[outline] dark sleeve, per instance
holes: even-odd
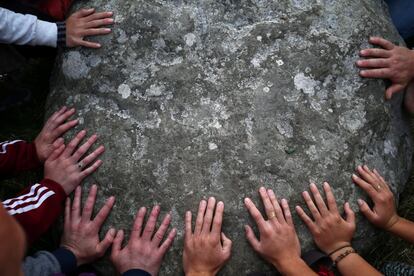
[[[8,141],[0,143],[0,177],[7,177],[12,176],[24,171],[40,168],[42,164],[38,158],[35,145],[34,143],[28,143],[24,141],[20,140],[16,140],[12,141]]]
[[[151,276],[151,274],[143,270],[139,269],[133,269],[129,270],[123,273],[122,276]]]
[[[63,210],[64,202],[66,198],[66,194],[60,184],[57,183],[49,179],[43,179],[42,181],[23,190],[20,196],[3,201],[3,205],[7,212],[17,220],[25,231],[29,244],[37,240],[41,235],[45,233],[61,214]]]
[[[69,250],[65,248],[61,247],[60,248],[56,250],[52,253],[59,263],[61,270],[62,274],[68,274],[73,271],[77,268],[77,263],[76,256]]]

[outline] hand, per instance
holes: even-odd
[[[34,141],[38,157],[43,164],[45,161],[55,149],[61,146],[64,142],[63,138],[58,138],[70,129],[77,125],[78,120],[73,120],[66,122],[75,112],[74,108],[68,110],[67,107],[62,107],[59,111],[55,112],[47,121],[39,134]]]
[[[204,199],[200,202],[194,232],[192,232],[192,215],[190,211],[186,211],[185,224],[185,235],[183,259],[183,264],[185,275],[215,275],[224,265],[230,259],[232,243],[221,230],[224,208],[224,203],[220,201],[216,206],[216,199],[210,196],[208,203]]]
[[[266,221],[260,212],[249,198],[245,198],[245,205],[258,227],[260,236],[258,241],[251,227],[247,225],[245,226],[246,236],[253,249],[276,267],[283,274],[283,267],[289,267],[291,263],[295,262],[300,259],[301,251],[299,240],[296,233],[287,200],[283,198],[280,205],[272,189],[267,190],[261,186],[259,193],[263,202],[266,215],[268,219]]]
[[[78,145],[85,136],[87,132],[83,130],[77,134],[73,140],[67,146],[63,145],[56,149],[45,162],[44,177],[52,180],[60,184],[68,196],[77,186],[78,186],[83,179],[91,174],[98,169],[98,168],[102,163],[101,159],[96,161],[89,167],[87,166],[104,152],[104,146],[100,146],[95,150],[80,161],[79,161],[83,156],[97,140],[97,135],[93,135],[81,146],[76,150],[75,150]]]
[[[328,254],[343,246],[350,246],[352,238],[356,228],[355,221],[355,215],[350,207],[349,203],[345,203],[344,208],[346,215],[346,221],[342,218],[338,211],[336,201],[328,183],[324,182],[323,186],[325,193],[327,205],[325,203],[315,184],[310,184],[310,189],[313,195],[314,201],[306,190],[302,195],[308,207],[312,214],[314,220],[313,222],[300,206],[296,206],[296,211],[307,226],[311,233],[317,246],[324,252]]]
[[[97,186],[93,185],[90,190],[90,191],[81,215],[80,213],[81,205],[81,189],[79,186],[76,188],[75,195],[72,207],[71,206],[70,198],[66,199],[64,226],[64,231],[61,243],[61,246],[71,251],[76,257],[78,266],[92,262],[103,256],[106,251],[113,242],[116,231],[112,228],[107,232],[105,237],[101,242],[99,238],[99,232],[102,225],[108,216],[114,204],[115,198],[111,196],[92,221],[91,218],[96,200],[97,190]]]
[[[112,17],[113,13],[111,12],[105,12],[95,13],[95,11],[92,7],[91,9],[82,9],[72,14],[66,21],[66,43],[67,47],[73,47],[82,46],[90,48],[99,48],[102,46],[98,43],[92,42],[84,40],[84,38],[88,36],[103,35],[110,33],[112,29],[106,28],[99,28],[106,25],[113,24],[114,21]]]
[[[155,227],[160,211],[160,206],[155,206],[152,210],[150,216],[144,229],[143,228],[143,224],[146,211],[146,207],[141,207],[137,214],[128,244],[123,248],[121,249],[124,234],[122,230],[118,231],[112,246],[111,260],[118,271],[122,274],[127,271],[133,269],[140,269],[145,271],[153,276],[157,275],[164,256],[172,244],[173,241],[177,232],[175,228],[170,231],[164,242],[162,240],[169,226],[171,219],[171,215],[167,214],[158,229],[154,234]]]
[[[361,178],[354,174],[352,177],[353,181],[365,191],[370,197],[374,203],[374,207],[371,209],[365,201],[358,198],[358,202],[360,210],[369,221],[376,226],[383,229],[388,230],[395,224],[397,223],[400,218],[397,213],[393,194],[389,187],[383,178],[375,169],[372,171],[366,166],[358,166],[357,170]]]
[[[414,52],[405,47],[400,47],[395,45],[389,41],[379,37],[370,37],[369,42],[374,45],[378,45],[384,49],[379,49],[375,48],[365,49],[360,52],[360,56],[368,59],[358,60],[356,65],[361,68],[367,68],[360,72],[360,76],[368,78],[377,78],[388,79],[393,83],[386,91],[386,99],[391,99],[393,94],[403,90],[414,77]]]

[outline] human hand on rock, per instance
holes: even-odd
[[[67,121],[75,112],[75,108],[67,109],[67,107],[62,107],[59,111],[55,112],[46,122],[41,131],[34,141],[38,158],[43,164],[45,161],[55,149],[61,146],[64,142],[63,138],[58,138],[70,129],[77,125],[78,120]]]
[[[404,47],[397,46],[389,41],[379,37],[372,37],[368,40],[371,44],[380,46],[383,49],[373,48],[360,50],[360,56],[366,58],[357,61],[357,66],[364,69],[360,71],[360,76],[367,78],[374,78],[389,79],[393,84],[385,91],[386,99],[391,99],[393,94],[403,90],[414,77],[414,51]]]
[[[81,130],[66,147],[63,144],[54,151],[45,162],[44,177],[52,180],[60,184],[68,196],[80,183],[83,179],[91,174],[98,169],[98,168],[103,162],[100,160],[93,161],[96,159],[104,152],[104,146],[100,146],[91,153],[83,158],[84,155],[98,139],[96,134],[91,136],[85,143],[78,148],[77,147],[86,134],[86,130]]]
[[[374,207],[371,209],[365,201],[358,198],[358,202],[360,210],[369,221],[376,226],[383,229],[388,230],[395,224],[397,223],[400,218],[397,213],[393,194],[385,180],[375,169],[372,171],[366,166],[358,166],[357,171],[360,176],[359,177],[353,173],[352,180],[368,194],[374,203]]]
[[[218,272],[230,258],[232,243],[221,230],[224,210],[224,203],[220,201],[216,206],[216,198],[210,197],[208,201],[202,200],[199,205],[198,213],[196,219],[194,232],[192,232],[192,215],[190,211],[186,211],[185,224],[185,235],[183,259],[183,264],[185,275],[216,275]]]
[[[281,204],[279,203],[273,190],[260,187],[259,191],[264,207],[267,218],[266,221],[253,202],[249,198],[245,198],[244,203],[250,214],[256,223],[258,227],[260,237],[257,239],[251,227],[246,224],[245,228],[247,239],[255,251],[271,263],[283,274],[285,269],[293,266],[300,261],[301,250],[299,240],[295,230],[289,206],[286,199],[282,199]]]
[[[72,205],[69,197],[66,201],[64,225],[64,231],[61,243],[61,246],[71,251],[76,257],[78,266],[92,262],[103,256],[106,251],[112,243],[114,239],[116,231],[112,228],[107,232],[105,237],[101,242],[99,238],[99,232],[102,225],[108,216],[114,204],[115,198],[111,196],[92,221],[91,218],[96,200],[97,190],[97,186],[93,185],[90,190],[84,207],[81,214],[81,186],[76,188],[74,200]]]
[[[304,222],[310,231],[317,246],[324,252],[328,254],[342,247],[351,245],[351,241],[356,228],[355,221],[355,215],[348,202],[343,206],[346,214],[346,220],[342,218],[338,211],[336,201],[329,184],[325,182],[323,186],[326,198],[326,204],[315,184],[309,185],[313,196],[313,200],[307,191],[303,192],[302,195],[306,203],[308,208],[312,214],[313,220],[308,216],[300,206],[296,206],[296,211]]]
[[[177,232],[175,228],[170,231],[166,239],[162,241],[171,221],[171,215],[167,213],[158,229],[154,234],[156,224],[160,211],[160,206],[155,206],[152,210],[144,229],[143,227],[144,219],[146,212],[146,207],[141,207],[138,211],[130,237],[128,244],[123,248],[121,248],[124,237],[124,233],[122,230],[118,231],[112,246],[111,260],[118,271],[122,274],[127,271],[133,269],[140,269],[145,271],[154,276],[158,274],[163,258],[166,253],[171,246]]]
[[[92,42],[84,40],[85,37],[99,35],[103,35],[107,34],[111,32],[111,28],[100,28],[106,25],[114,24],[113,16],[113,12],[105,12],[95,13],[95,9],[91,8],[89,9],[82,9],[72,14],[66,21],[66,47],[73,47],[82,46],[90,48],[99,48],[102,46],[98,43]]]

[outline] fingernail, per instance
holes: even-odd
[[[355,174],[352,174],[352,177],[357,179],[359,177]]]
[[[282,201],[281,199],[282,204],[286,205],[287,204],[287,200],[283,198]]]
[[[115,229],[111,228],[109,231],[109,234],[112,236],[114,236],[116,232]]]
[[[317,188],[315,183],[311,183],[310,186],[310,187],[318,189]]]
[[[259,191],[264,192],[266,191],[264,187],[260,187],[259,190]]]
[[[364,203],[362,199],[358,199],[357,201],[359,205],[363,205],[363,203]]]
[[[244,201],[245,204],[247,204],[251,201],[250,200],[249,198],[245,198]]]
[[[217,205],[220,206],[224,206],[224,203],[221,201],[219,201]]]

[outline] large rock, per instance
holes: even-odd
[[[288,198],[292,205],[303,204],[300,194],[312,180],[319,184],[326,180],[331,183],[340,204],[349,201],[356,210],[356,199],[363,194],[352,182],[350,177],[356,166],[365,163],[380,170],[390,182],[395,192],[401,192],[407,180],[411,163],[412,146],[407,124],[401,113],[401,94],[390,103],[384,103],[384,82],[361,79],[355,66],[359,49],[366,46],[369,35],[379,35],[396,42],[401,41],[390,21],[385,5],[379,0],[358,0],[336,1],[323,0],[235,1],[175,1],[159,0],[122,1],[94,0],[86,3],[82,1],[75,7],[92,6],[115,11],[116,23],[112,34],[98,39],[105,45],[99,50],[75,49],[65,51],[59,55],[49,100],[50,113],[62,104],[75,106],[81,119],[80,127],[98,133],[106,149],[104,164],[87,184],[97,181],[101,188],[100,205],[104,200],[104,196],[117,195],[117,203],[106,226],[129,229],[137,208],[159,203],[165,211],[172,210],[174,226],[178,228],[178,236],[164,263],[161,275],[175,275],[180,274],[184,215],[186,210],[196,211],[200,199],[213,196],[225,202],[224,230],[234,242],[232,259],[222,273],[228,275],[257,270],[271,270],[253,252],[245,240],[243,225],[251,222],[243,206],[243,197],[250,196],[258,203],[257,190],[261,184],[275,189],[278,196]],[[360,219],[355,240],[358,249],[367,248],[376,232]],[[295,217],[297,228],[304,250],[312,246],[311,239],[303,224]]]

